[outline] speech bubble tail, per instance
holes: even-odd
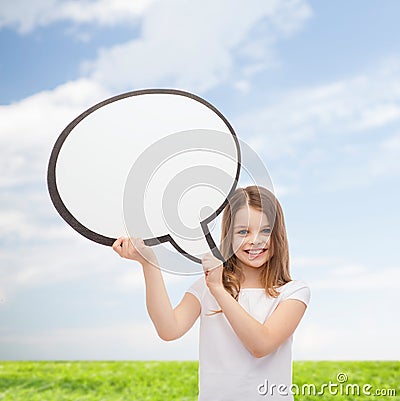
[[[212,253],[215,257],[223,262],[224,267],[226,266],[226,262],[221,252],[215,243],[215,242],[211,234],[208,230],[205,230],[206,227],[207,229],[207,225],[203,226],[203,224],[202,223],[203,232],[204,230],[206,240],[209,246]]]

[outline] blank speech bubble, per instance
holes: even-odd
[[[164,89],[151,89],[126,93],[106,100],[92,107],[80,115],[67,126],[56,141],[50,157],[48,169],[48,187],[51,199],[56,209],[66,222],[88,239],[109,247],[120,235],[141,236],[149,246],[168,242],[189,259],[199,263],[201,255],[212,250],[216,256],[221,255],[206,227],[223,209],[237,185],[240,171],[240,146],[234,130],[225,117],[212,105],[199,97],[187,92]]]

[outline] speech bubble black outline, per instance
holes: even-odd
[[[202,98],[189,92],[176,89],[142,89],[117,95],[100,102],[86,110],[73,120],[61,133],[57,139],[52,150],[49,160],[47,174],[47,186],[51,200],[55,208],[60,215],[73,229],[86,238],[102,245],[111,246],[116,239],[102,235],[91,230],[78,221],[68,209],[62,200],[57,187],[56,176],[56,169],[58,157],[63,144],[70,133],[82,120],[100,108],[117,101],[130,97],[151,94],[168,94],[184,96],[199,102],[206,106],[219,116],[228,128],[234,139],[238,158],[236,175],[232,187],[225,200],[219,208],[206,219],[200,223],[210,249],[215,256],[222,260],[224,260],[208,229],[208,223],[215,219],[224,209],[237,186],[241,168],[241,152],[239,142],[236,134],[232,126],[222,113],[214,106]],[[166,242],[170,242],[177,251],[194,262],[201,263],[201,260],[189,254],[179,247],[170,235],[168,234],[162,236],[145,239],[144,242],[147,246],[151,246]]]

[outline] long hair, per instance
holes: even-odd
[[[263,187],[257,186],[249,186],[245,188],[238,188],[233,194],[223,212],[222,221],[221,243],[220,246],[222,255],[226,261],[226,265],[223,270],[223,284],[226,290],[237,300],[240,292],[241,283],[244,277],[232,247],[233,229],[233,225],[236,214],[241,207],[251,207],[263,212],[267,216],[269,223],[272,228],[269,241],[269,250],[270,256],[265,264],[260,267],[261,271],[261,281],[266,293],[272,297],[277,297],[279,293],[276,288],[292,280],[290,276],[289,267],[289,259],[288,244],[284,219],[283,212],[280,204],[272,192]]]

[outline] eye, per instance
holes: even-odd
[[[262,232],[268,234],[272,233],[271,232],[271,229],[269,228],[264,229]]]
[[[243,235],[245,235],[247,232],[247,230],[243,229],[239,231],[238,234]]]

